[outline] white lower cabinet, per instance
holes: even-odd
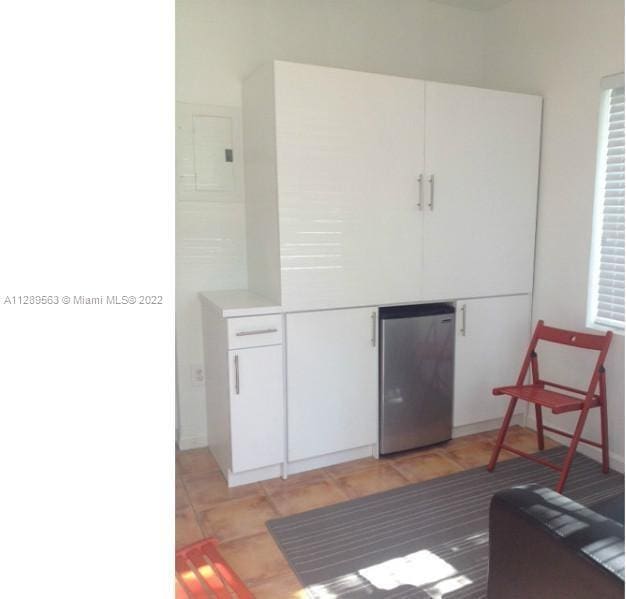
[[[283,317],[280,313],[264,314],[262,304],[257,315],[245,306],[260,299],[244,291],[236,291],[200,295],[203,319],[207,421],[207,439],[209,447],[230,487],[279,476],[284,469],[285,455],[285,417]],[[237,312],[247,312],[240,317]]]
[[[454,399],[453,426],[462,426],[502,418],[507,405],[506,399],[492,396],[492,388],[514,383],[518,375],[530,336],[530,299],[528,295],[514,296],[483,298],[457,301],[457,333],[455,353]]]
[[[206,297],[203,302],[208,429],[209,446],[230,486],[234,486],[371,455],[378,442],[378,394],[379,366],[378,311],[376,307],[354,308],[293,313],[248,315],[244,317],[225,317]],[[456,301],[456,325],[453,426],[483,429],[494,421],[494,429],[506,408],[506,401],[492,396],[492,388],[515,382],[530,335],[530,299],[528,294]]]
[[[378,344],[377,334],[378,316],[376,307],[287,314],[287,328],[288,410],[288,461],[296,461],[374,444],[377,442]]]
[[[232,452],[232,471],[236,473],[280,463],[284,460],[284,432],[283,353],[281,344],[263,347],[256,347],[229,351],[230,420]]]

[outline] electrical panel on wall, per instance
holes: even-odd
[[[243,201],[242,185],[241,140],[241,131],[240,116],[237,110],[232,108],[182,103],[176,103],[176,185],[177,201],[184,201],[239,202]]]
[[[225,117],[218,117],[206,115],[193,115],[192,119],[193,159],[194,172],[193,189],[197,191],[232,191],[234,187],[232,136],[232,119]]]

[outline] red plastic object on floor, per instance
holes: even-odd
[[[217,549],[218,543],[216,539],[204,539],[176,551],[175,565],[176,581],[176,599],[254,599],[253,595],[247,588],[243,582],[224,560]]]
[[[562,473],[555,490],[560,493],[563,489],[579,442],[600,448],[602,452],[602,469],[605,474],[609,471],[608,448],[608,430],[606,400],[606,380],[604,364],[612,338],[612,333],[608,332],[604,335],[595,335],[565,330],[547,326],[539,320],[515,385],[493,389],[493,395],[506,395],[511,398],[487,470],[492,471],[495,467],[501,448],[553,469]],[[588,388],[584,391],[540,378],[538,361],[537,346],[540,340],[552,343],[574,347],[581,349],[597,351],[598,355]],[[564,462],[561,466],[521,451],[504,443],[505,437],[518,399],[535,405],[538,447],[540,451],[544,449],[544,429],[569,438],[571,442]],[[580,414],[573,434],[545,425],[542,420],[542,408],[548,408],[555,414],[578,411]],[[600,407],[601,442],[597,442],[581,437],[589,409]],[[530,368],[531,384],[524,384]]]

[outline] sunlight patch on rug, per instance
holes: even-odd
[[[439,597],[445,592],[449,592],[470,584],[471,580],[464,576],[458,576],[458,571],[450,564],[429,550],[424,549],[399,558],[394,558],[378,564],[359,570],[359,574],[367,580],[375,587],[379,589],[389,591],[403,585],[408,585],[423,589],[432,597]],[[434,593],[429,592],[430,588]]]

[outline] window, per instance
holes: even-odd
[[[597,159],[593,227],[588,306],[588,327],[624,331],[624,165],[624,74],[603,78],[599,130],[598,155]]]

